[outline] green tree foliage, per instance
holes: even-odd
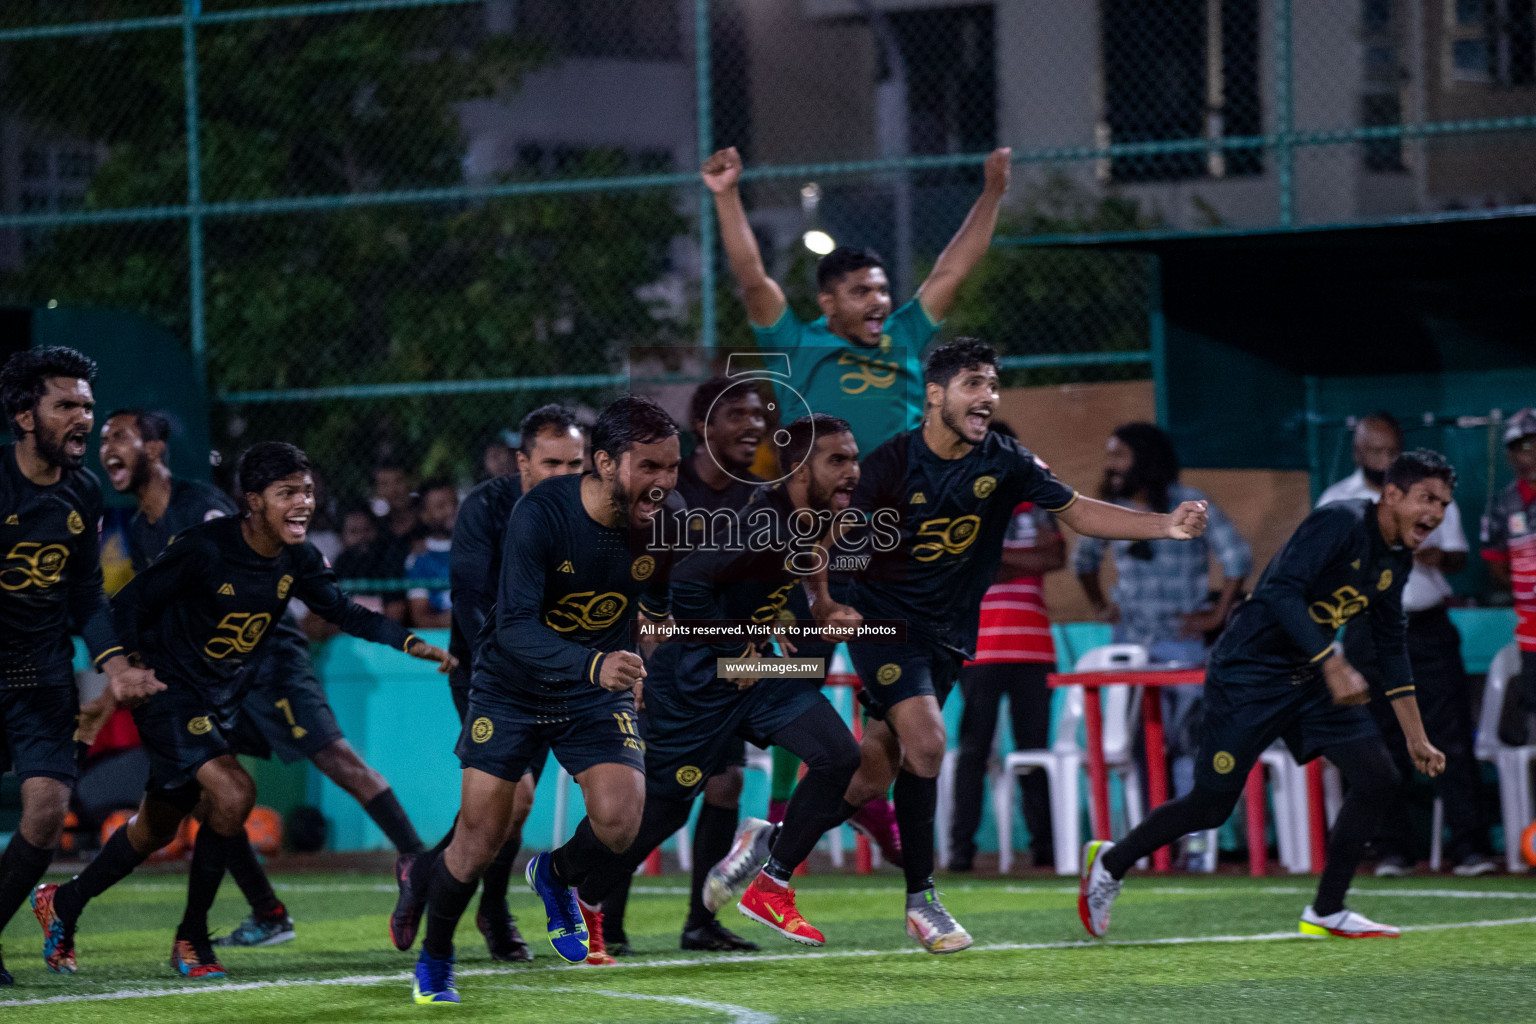
[[[1071,235],[1140,230],[1157,227],[1157,221],[1143,213],[1135,200],[1116,197],[1101,198],[1062,175],[1054,175],[1035,185],[1023,187],[1019,201],[1005,209],[996,234],[1005,243],[997,244],[968,278],[946,324],[946,336],[977,336],[995,345],[1004,355],[1138,350],[1148,348],[1149,257],[1136,253],[1065,247],[1039,248],[1006,244],[1007,239],[1043,235]],[[1036,370],[1007,373],[1007,384],[1044,385],[1075,379],[1074,370]],[[1104,379],[1105,369],[1094,369],[1095,379]],[[1134,368],[1134,376],[1144,376],[1144,368]]]
[[[621,368],[628,345],[668,343],[678,328],[654,316],[637,291],[667,270],[667,242],[687,227],[669,190],[545,195],[474,202],[342,206],[295,213],[209,216],[205,222],[208,367],[213,392],[363,383],[604,372]],[[510,35],[485,33],[479,7],[444,7],[214,25],[197,29],[203,199],[212,203],[453,186],[462,183],[465,145],[458,119],[459,103],[506,94],[528,71],[558,56]],[[8,109],[46,137],[83,140],[106,154],[85,196],[86,209],[181,204],[188,188],[181,32],[173,28],[12,44],[0,54],[0,90]],[[307,445],[322,466],[366,462],[387,452],[440,472],[470,473],[479,456],[469,445],[551,396],[522,393],[388,402],[246,407],[215,422],[215,435],[232,445],[279,436]],[[0,285],[10,301],[115,307],[147,315],[186,336],[189,330],[187,222],[172,217],[51,230],[31,237],[22,267]],[[34,0],[6,3],[0,22],[13,25],[164,14],[180,5],[144,0]],[[624,154],[590,150],[561,166],[561,176],[596,177],[629,172]],[[355,491],[362,481],[360,465],[339,472],[338,489]]]

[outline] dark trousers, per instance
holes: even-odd
[[[951,839],[952,863],[969,864],[975,855],[975,834],[980,823],[987,768],[1003,696],[1009,697],[1011,724],[1018,749],[1041,749],[1049,743],[1051,696],[1046,677],[1052,666],[1045,663],[976,663],[963,667],[959,683],[963,702],[960,725],[959,754],[955,780]],[[1020,777],[1024,818],[1030,835],[1030,846],[1035,866],[1054,864],[1048,781],[1044,771],[1034,771]]]
[[[1473,752],[1472,694],[1461,658],[1459,633],[1444,607],[1409,614],[1407,648],[1415,684],[1415,694],[1427,736],[1446,756],[1446,771],[1431,781],[1434,793],[1442,802],[1448,835],[1445,846],[1446,859],[1453,864],[1474,853],[1487,853],[1490,848],[1482,800],[1480,770]],[[1416,848],[1405,796],[1416,775],[1395,713],[1377,689],[1369,706],[1404,782],[1386,808],[1374,844],[1379,854],[1414,861]],[[1345,632],[1346,657],[1371,680],[1376,661],[1367,622],[1359,621]]]

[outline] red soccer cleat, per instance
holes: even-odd
[[[795,905],[795,890],[760,873],[743,894],[738,906],[740,913],[769,927],[790,940],[801,944],[818,947],[825,945],[824,935],[804,919]]]
[[[578,898],[577,902],[589,935],[589,951],[585,961],[589,966],[609,966],[614,965],[618,962],[613,955],[607,952],[603,932],[603,914],[601,910],[589,906]]]

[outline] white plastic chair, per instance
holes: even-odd
[[[1499,651],[1490,664],[1487,674],[1482,707],[1474,743],[1474,752],[1477,759],[1494,763],[1498,775],[1507,867],[1510,872],[1524,871],[1519,852],[1519,835],[1533,817],[1532,792],[1530,777],[1531,765],[1536,759],[1536,745],[1507,746],[1498,739],[1498,724],[1507,688],[1520,673],[1520,653],[1516,643],[1512,642]],[[1441,831],[1437,826],[1432,840],[1432,857],[1438,857]]]
[[[1079,774],[1084,766],[1084,755],[1076,737],[1084,712],[1084,691],[1079,685],[1065,688],[1055,723],[1055,736],[1050,749],[1014,751],[1003,758],[1003,770],[993,786],[994,816],[997,821],[1000,871],[1006,872],[1012,864],[1012,815],[1016,777],[1031,771],[1046,771],[1050,796],[1055,864],[1058,875],[1077,875],[1081,841]],[[1142,820],[1143,810],[1139,772],[1132,754],[1136,704],[1133,686],[1111,685],[1103,688],[1105,708],[1103,735],[1106,769],[1120,777],[1124,793],[1128,826],[1133,828]],[[1086,651],[1074,667],[1079,672],[1145,668],[1148,658],[1146,649],[1140,645],[1112,644]]]
[[[1273,800],[1276,836],[1281,865],[1291,874],[1307,874],[1312,870],[1310,845],[1306,769],[1297,763],[1283,743],[1277,742],[1262,753],[1259,760],[1269,771],[1269,782]]]

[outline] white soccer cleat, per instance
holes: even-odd
[[[972,937],[947,910],[940,901],[936,892],[931,889],[924,892],[909,895],[907,900],[906,919],[906,930],[926,951],[936,954],[952,953],[965,949],[973,943]]]
[[[1401,936],[1400,928],[1375,922],[1356,912],[1346,909],[1325,917],[1317,914],[1310,905],[1304,909],[1299,925],[1299,931],[1305,935],[1320,937],[1361,938],[1396,938]]]
[[[1102,856],[1116,845],[1110,841],[1090,841],[1083,847],[1078,906],[1080,918],[1089,935],[1101,938],[1106,932],[1110,922],[1110,913],[1113,903],[1120,893],[1122,882],[1113,878],[1102,863]]]
[[[710,912],[715,913],[735,900],[768,861],[770,842],[775,826],[763,819],[748,817],[738,829],[729,853],[709,870],[703,888],[703,904]]]

